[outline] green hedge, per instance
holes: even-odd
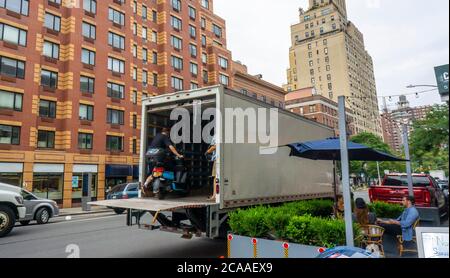
[[[313,200],[288,203],[278,207],[260,206],[243,210],[239,209],[230,213],[228,222],[233,233],[243,236],[266,238],[273,238],[287,240],[295,243],[328,247],[345,244],[345,225],[343,221],[339,220],[334,220],[330,218],[333,211],[333,200]],[[355,225],[355,234],[359,234],[359,228]]]
[[[383,202],[375,202],[368,205],[370,211],[375,213],[378,218],[386,218],[395,219],[399,217],[405,209],[401,206],[396,204],[391,204]]]
[[[296,216],[291,219],[289,224],[287,227],[287,235],[291,242],[299,244],[317,246],[331,248],[337,246],[342,246],[346,245],[345,224],[343,220],[338,220],[314,217],[308,215],[303,216]],[[360,235],[361,231],[358,225],[354,224],[353,227],[355,236]]]

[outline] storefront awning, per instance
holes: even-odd
[[[128,165],[106,165],[105,172],[105,173],[106,178],[123,177],[133,176],[132,166]]]

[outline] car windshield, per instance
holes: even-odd
[[[127,184],[120,184],[122,185],[118,185],[112,188],[110,192],[111,193],[115,193],[124,191],[124,190],[127,186]]]
[[[127,191],[138,191],[138,184],[130,184],[127,189]]]
[[[389,176],[385,178],[384,185],[389,186],[408,186],[408,183],[407,176]],[[430,186],[430,181],[428,177],[424,176],[419,176],[421,177],[413,177],[413,185],[416,187],[423,187]]]
[[[22,189],[21,194],[24,200],[34,200],[37,198],[34,195],[27,191],[23,190]]]

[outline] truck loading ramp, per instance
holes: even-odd
[[[215,202],[206,200],[206,198],[202,196],[203,197],[195,197],[179,198],[160,200],[152,198],[125,199],[117,200],[108,200],[92,202],[88,203],[91,205],[98,206],[102,206],[116,208],[128,209],[153,212],[163,212],[165,211],[170,212],[182,209],[201,208],[216,204]]]

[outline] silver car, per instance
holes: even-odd
[[[21,194],[24,200],[24,204],[26,208],[26,216],[18,221],[23,225],[28,225],[31,221],[36,220],[38,224],[47,224],[51,218],[59,215],[59,209],[57,204],[55,201],[46,199],[40,198],[29,192],[23,189],[22,188]]]

